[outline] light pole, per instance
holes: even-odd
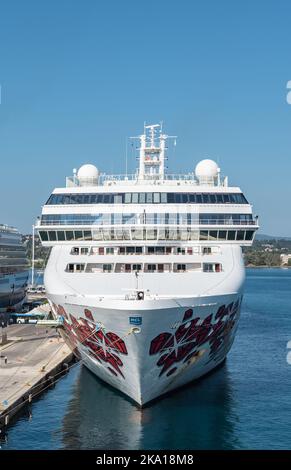
[[[32,228],[32,279],[31,277],[32,281],[31,283],[33,288],[34,285],[34,271],[35,259],[34,261],[35,255],[35,226],[33,223]]]

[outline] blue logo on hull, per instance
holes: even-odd
[[[138,316],[131,316],[133,317],[129,317],[129,323],[132,325],[142,325],[142,317]]]

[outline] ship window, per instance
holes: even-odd
[[[87,193],[85,194],[52,194],[46,203],[48,205],[67,204],[120,204],[124,203],[128,204],[133,203],[138,204],[151,203],[164,203],[177,204],[181,203],[202,204],[220,204],[224,203],[243,204],[248,204],[248,202],[242,193],[152,193],[128,193],[94,194]]]
[[[139,196],[139,203],[141,204],[145,204],[146,200],[146,194],[144,193],[140,193]]]
[[[199,231],[197,230],[190,230],[190,238],[188,239],[193,240],[198,240],[199,238]]]
[[[93,230],[92,235],[92,239],[95,240],[103,240],[103,235],[101,229],[97,230]]]
[[[56,241],[56,232],[54,231],[50,231],[48,232],[49,236],[49,241]]]
[[[131,199],[132,204],[138,204],[138,198],[139,194],[137,193],[133,193],[132,196],[132,201]]]
[[[157,237],[157,230],[151,229],[147,229],[146,234],[147,232],[147,240],[155,240]]]
[[[160,203],[160,193],[154,193],[153,196],[153,202],[156,203]]]
[[[129,264],[125,264],[125,272],[131,272],[131,265]]]
[[[143,238],[143,230],[141,229],[132,229],[132,239],[135,240],[142,240]]]
[[[133,264],[132,266],[132,270],[135,271],[141,271],[142,269],[142,265],[140,264]]]
[[[67,271],[70,272],[74,272],[74,264],[69,264],[67,267]]]
[[[236,231],[228,231],[227,239],[230,240],[235,240]]]
[[[177,264],[176,267],[176,272],[185,272],[186,270],[186,264]]]
[[[76,272],[80,272],[84,271],[85,265],[83,264],[77,264],[75,265],[76,267]]]
[[[219,240],[226,240],[226,238],[227,232],[223,230],[222,232],[220,229],[218,237]]]
[[[208,240],[208,231],[202,231],[201,229],[200,234],[200,240]]]
[[[168,201],[166,202],[170,203],[174,203],[175,201],[174,196],[176,195],[173,193],[168,193],[167,198]]]
[[[114,197],[114,204],[122,204],[122,194],[115,194]]]
[[[83,232],[81,231],[76,231],[74,232],[75,236],[75,240],[83,240]]]
[[[104,272],[108,273],[112,271],[112,264],[103,264],[103,272]]]
[[[92,234],[90,230],[84,230],[84,239],[87,240],[92,240]]]
[[[57,231],[57,235],[58,241],[64,241],[65,239],[65,232],[63,231]]]
[[[167,203],[167,194],[165,193],[161,193],[161,203]]]
[[[203,263],[203,272],[214,272],[214,265],[211,263]]]
[[[152,204],[152,195],[153,197],[152,193],[146,193],[146,203],[151,204]]]
[[[253,235],[254,231],[246,231],[245,241],[246,240],[252,240]]]
[[[237,234],[236,240],[244,240],[245,231],[241,230],[239,230],[238,229]]]
[[[66,231],[66,239],[67,241],[74,240],[74,232],[72,231]]]
[[[156,270],[156,264],[148,264],[147,267],[147,271],[150,272],[155,272]]]
[[[42,241],[48,241],[48,232],[46,231],[41,231],[40,230],[39,235]]]
[[[216,240],[217,238],[217,234],[218,234],[217,230],[213,231],[210,230],[209,233],[209,240]]]

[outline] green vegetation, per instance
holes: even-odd
[[[35,268],[40,269],[44,269],[50,252],[50,248],[44,247],[43,247],[39,238],[38,235],[35,235]],[[22,238],[23,243],[26,248],[27,254],[28,259],[31,266],[32,256],[32,235],[28,234],[30,235],[24,235]]]
[[[247,247],[243,248],[244,258],[246,266],[268,266],[270,267],[291,266],[291,261],[289,258],[288,263],[282,263],[281,255],[291,254],[291,240],[280,239],[272,240],[256,240],[255,241],[252,247]]]

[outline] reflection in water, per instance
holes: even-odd
[[[238,448],[240,443],[236,441],[233,428],[236,418],[233,408],[233,396],[226,362],[221,368],[215,371],[207,377],[157,401],[142,410],[123,396],[100,381],[89,371],[85,367],[81,368],[79,376],[75,383],[73,396],[69,403],[63,420],[62,433],[63,448],[70,449],[139,449],[143,448],[154,449],[178,448],[183,449],[215,449]]]

